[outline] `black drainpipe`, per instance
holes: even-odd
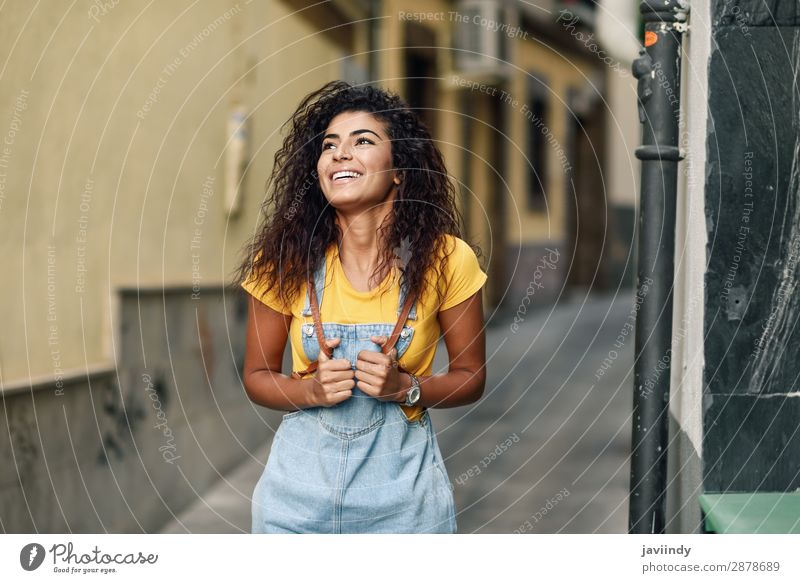
[[[645,0],[639,5],[645,25],[645,47],[631,67],[638,81],[639,115],[643,127],[642,144],[636,151],[636,157],[642,161],[637,279],[637,300],[641,301],[636,322],[629,525],[629,533],[663,533],[665,526],[668,426],[672,324],[672,301],[677,179],[678,162],[683,158],[679,150],[680,72],[682,34],[687,28],[688,3],[682,0]]]

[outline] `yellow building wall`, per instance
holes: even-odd
[[[165,286],[219,285],[229,279],[242,243],[254,233],[273,154],[282,141],[280,127],[302,97],[326,81],[341,77],[343,49],[281,2],[251,3],[227,1],[98,4],[87,0],[72,5],[9,4],[0,23],[0,54],[8,55],[0,88],[0,126],[8,167],[0,169],[0,230],[7,283],[2,288],[4,334],[0,336],[0,381],[7,383],[32,377],[50,376],[115,360],[115,298],[120,287],[156,289]],[[488,250],[490,229],[504,228],[507,246],[564,238],[566,181],[557,157],[549,152],[548,214],[526,211],[526,121],[519,111],[511,111],[506,129],[511,139],[505,226],[487,216],[493,170],[489,166],[492,129],[480,121],[488,119],[491,97],[475,94],[474,144],[463,144],[458,91],[447,84],[453,68],[446,47],[439,54],[441,82],[437,139],[456,182],[471,172],[471,221],[467,234]],[[583,85],[591,64],[561,56],[533,41],[516,40],[511,54],[515,71],[508,87],[515,98],[524,103],[526,70],[543,74],[552,84],[548,124],[561,146],[566,147],[566,89]],[[385,1],[379,28],[379,81],[384,87],[402,92],[404,74],[403,25],[398,12],[449,12],[451,2]],[[239,216],[227,217],[223,206],[224,158],[227,119],[234,104],[242,103],[248,112],[250,163],[244,180]],[[452,43],[452,23],[445,19],[423,23],[435,31],[439,47]],[[367,65],[366,24],[353,42],[361,64]],[[468,168],[461,168],[463,147],[475,152]]]
[[[473,188],[473,193],[465,192],[472,200],[472,212],[479,220],[467,225],[467,235],[475,238],[483,246],[488,249],[489,243],[485,212],[488,179],[488,175],[474,163],[468,169],[462,168],[463,149],[467,148],[486,157],[489,134],[482,129],[480,138],[472,145],[464,144],[462,138],[462,114],[460,110],[459,91],[449,81],[453,72],[452,56],[448,47],[452,47],[454,27],[448,14],[456,9],[451,2],[419,0],[390,0],[383,3],[383,18],[381,22],[380,48],[381,52],[381,86],[403,95],[406,73],[404,68],[405,46],[404,28],[409,14],[421,14],[433,16],[417,22],[434,32],[437,46],[442,48],[437,51],[438,78],[437,113],[437,132],[433,137],[445,160],[446,165],[458,193],[466,189],[464,171],[472,174],[472,185],[481,184],[480,188]],[[459,195],[457,202],[460,208],[463,202]]]
[[[476,238],[481,246],[489,248],[489,228],[505,228],[507,245],[512,246],[562,240],[565,236],[568,184],[561,162],[553,149],[548,149],[547,157],[549,181],[546,186],[548,209],[544,212],[527,211],[527,175],[529,163],[526,159],[528,131],[540,131],[527,119],[521,109],[527,98],[526,83],[529,71],[545,77],[550,84],[550,99],[547,126],[565,152],[567,147],[568,89],[586,86],[591,71],[598,68],[597,64],[582,58],[562,54],[531,38],[527,40],[518,38],[510,42],[509,52],[512,74],[504,87],[518,105],[507,104],[508,122],[506,128],[496,128],[508,135],[509,172],[504,176],[508,185],[505,224],[487,214],[487,189],[494,188],[491,178],[493,170],[483,161],[489,156],[485,148],[491,136],[483,122],[489,119],[489,112],[482,100],[500,98],[476,91],[470,92],[479,111],[473,124],[474,144],[463,144],[458,93],[470,90],[453,86],[451,77],[460,73],[454,69],[449,48],[453,42],[453,24],[448,13],[457,9],[451,3],[410,0],[391,0],[384,3],[381,40],[382,86],[402,93],[405,73],[403,69],[404,45],[402,13],[441,14],[439,18],[425,18],[421,24],[436,32],[438,46],[442,47],[438,55],[440,81],[439,102],[439,130],[436,136],[450,172],[458,182],[463,182],[464,172],[472,172],[473,203],[468,233]],[[461,150],[466,147],[475,153],[470,169],[461,169]]]
[[[555,149],[547,145],[547,169],[549,180],[546,189],[547,209],[542,212],[531,212],[527,210],[527,174],[530,162],[526,160],[528,131],[541,131],[518,110],[512,113],[510,127],[514,142],[519,145],[521,151],[513,152],[516,161],[512,165],[511,181],[513,185],[514,204],[507,206],[508,241],[510,245],[538,243],[561,240],[565,237],[566,213],[568,208],[568,180]],[[571,56],[567,58],[537,43],[521,41],[517,43],[517,60],[512,82],[513,92],[523,104],[526,97],[526,86],[529,74],[540,75],[549,83],[549,96],[548,117],[544,123],[548,126],[561,148],[567,153],[567,124],[569,113],[568,96],[570,88],[580,88],[587,84],[593,67],[585,61]]]
[[[218,285],[229,279],[243,241],[253,234],[274,151],[282,140],[278,130],[303,96],[330,79],[340,78],[342,50],[279,2],[212,1],[199,2],[109,3],[102,11],[94,2],[6,4],[0,24],[0,54],[7,56],[0,86],[0,140],[13,133],[0,193],[0,227],[5,284],[0,289],[3,331],[0,337],[0,379],[4,384],[32,377],[48,377],[114,360],[115,296],[119,287]],[[249,125],[251,162],[244,183],[241,214],[230,219],[223,209],[224,152],[228,114],[238,100],[252,113]]]

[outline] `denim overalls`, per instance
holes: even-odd
[[[455,533],[457,528],[452,484],[448,479],[430,417],[426,409],[419,420],[410,422],[398,403],[375,399],[360,390],[357,379],[351,397],[331,407],[317,406],[285,414],[274,438],[265,469],[255,488],[252,501],[252,533]],[[362,350],[381,351],[381,347],[370,340],[371,335],[391,336],[396,323],[341,324],[320,322],[325,338],[341,338],[339,345],[332,349],[334,358],[348,358],[354,371],[358,353]],[[326,262],[324,258],[314,275],[314,298],[310,283],[303,314],[317,319],[324,289]],[[308,358],[313,364],[319,356],[320,342],[314,322],[302,326],[302,346]],[[399,360],[410,344],[415,331],[403,321],[395,344]],[[406,311],[408,319],[416,319],[416,298],[410,308],[405,305],[405,287],[400,292],[399,317]]]

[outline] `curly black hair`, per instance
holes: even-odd
[[[413,110],[395,93],[368,85],[355,86],[343,81],[332,81],[306,96],[291,117],[281,128],[289,130],[280,149],[275,154],[273,171],[267,183],[266,194],[261,210],[263,221],[252,240],[242,250],[243,257],[234,277],[237,283],[253,277],[271,290],[277,286],[280,302],[289,307],[323,258],[331,242],[341,245],[342,233],[335,219],[335,211],[323,194],[316,169],[324,133],[333,117],[343,112],[368,112],[386,124],[391,144],[393,165],[403,178],[393,203],[390,220],[379,228],[380,260],[372,278],[394,261],[397,249],[409,249],[408,262],[401,271],[402,282],[413,296],[421,297],[423,290],[440,280],[448,254],[444,235],[448,234],[463,238],[463,220],[455,203],[455,189],[449,179],[442,155],[436,147],[428,129]],[[437,291],[439,306],[443,298],[440,285],[433,285]]]

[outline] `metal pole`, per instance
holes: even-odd
[[[642,146],[636,150],[636,156],[642,161],[639,230],[637,297],[640,304],[636,323],[632,444],[629,525],[629,533],[664,533],[665,523],[668,426],[668,413],[672,326],[672,289],[674,281],[674,245],[678,161],[682,159],[678,146],[679,134],[681,40],[686,28],[688,5],[684,0],[645,0],[639,5],[645,24],[645,46],[631,68],[639,81],[639,114],[643,127]]]

